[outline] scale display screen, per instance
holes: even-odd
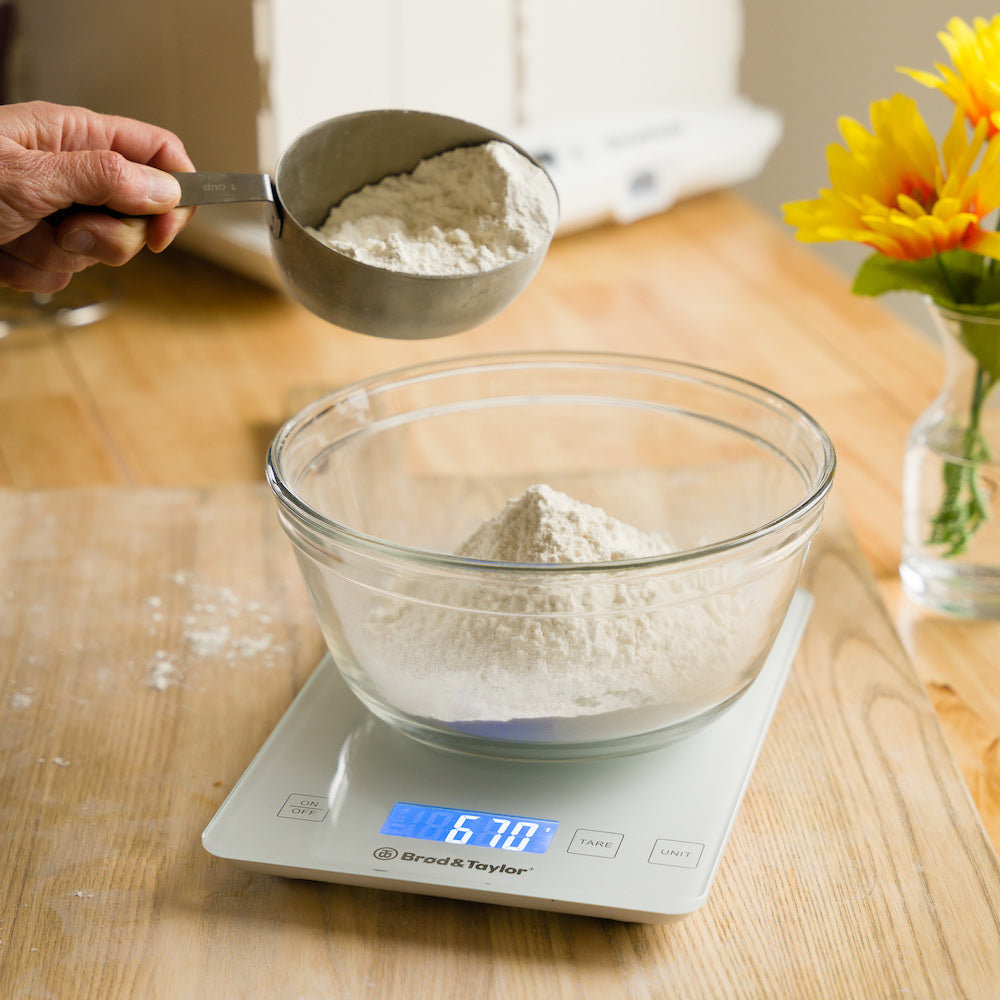
[[[458,845],[491,848],[510,852],[545,853],[559,825],[558,821],[515,815],[470,810],[466,811],[438,806],[397,801],[393,806],[380,831],[384,835],[404,837]]]

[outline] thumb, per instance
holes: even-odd
[[[175,207],[181,196],[180,184],[170,174],[147,165],[135,163],[113,150],[87,150],[44,154],[49,198],[58,201],[57,208],[73,204],[104,205],[124,214],[137,216],[163,213]]]

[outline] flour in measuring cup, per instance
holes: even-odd
[[[532,252],[549,239],[556,225],[556,201],[552,185],[544,171],[508,144],[497,140],[478,145],[453,149],[421,161],[412,173],[389,176],[350,195],[332,209],[322,226],[309,232],[346,256],[375,266],[418,275],[452,275],[492,270]]]
[[[418,601],[383,598],[372,611],[357,649],[364,667],[390,703],[407,712],[448,722],[587,719],[590,736],[595,718],[628,710],[656,711],[655,725],[691,716],[725,699],[740,687],[752,654],[746,653],[745,601],[729,592],[706,592],[713,582],[709,573],[697,580],[673,580],[659,569],[631,566],[622,573],[589,571],[574,578],[493,573],[442,582],[420,594]],[[545,485],[534,485],[474,531],[456,551],[459,555],[502,563],[610,563],[668,553],[670,541],[618,521],[599,508],[583,504]]]

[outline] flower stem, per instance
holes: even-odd
[[[944,281],[948,289],[953,303],[957,304],[961,301],[958,290],[955,285],[951,275],[945,263],[941,253],[936,253],[935,259]]]
[[[931,529],[928,542],[947,546],[945,557],[959,556],[966,551],[973,536],[990,517],[989,500],[981,478],[980,465],[990,460],[990,451],[981,428],[982,409],[987,397],[995,382],[994,377],[977,362],[967,426],[961,437],[960,454],[957,461],[945,461],[942,471],[944,491],[939,509],[930,522]]]
[[[961,437],[960,452],[956,461],[944,460],[942,471],[944,493],[938,511],[931,519],[929,542],[946,546],[945,557],[953,557],[966,552],[973,536],[990,516],[989,502],[981,477],[980,465],[990,460],[990,451],[981,429],[982,407],[996,379],[990,370],[985,369],[976,356],[976,371],[969,408],[968,424]],[[952,276],[939,252],[935,257],[943,280],[955,305],[962,301]],[[960,320],[960,349],[965,349],[975,329],[975,320]],[[990,262],[984,265],[988,275]]]

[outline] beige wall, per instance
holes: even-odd
[[[119,0],[89,0],[71,3],[66,0],[18,0],[24,57],[19,97],[44,99],[66,104],[81,104],[98,111],[145,119],[180,133],[190,149],[198,149],[201,169],[253,171],[257,159],[255,125],[259,99],[259,81],[253,46],[251,8],[248,0],[177,0],[150,3]]]
[[[785,122],[785,137],[761,176],[743,187],[744,194],[779,218],[781,202],[814,196],[828,181],[825,157],[826,145],[840,139],[835,120],[844,113],[867,124],[870,102],[901,91],[917,98],[925,118],[937,134],[943,134],[951,118],[951,104],[943,96],[919,86],[893,68],[902,65],[931,70],[934,62],[949,62],[936,36],[953,15],[970,22],[976,16],[992,17],[997,10],[967,0],[745,0],[746,34],[741,88],[750,97],[781,112]],[[818,246],[815,250],[850,276],[867,251],[841,244]],[[913,296],[899,295],[886,299],[898,312],[928,330],[921,303]]]

